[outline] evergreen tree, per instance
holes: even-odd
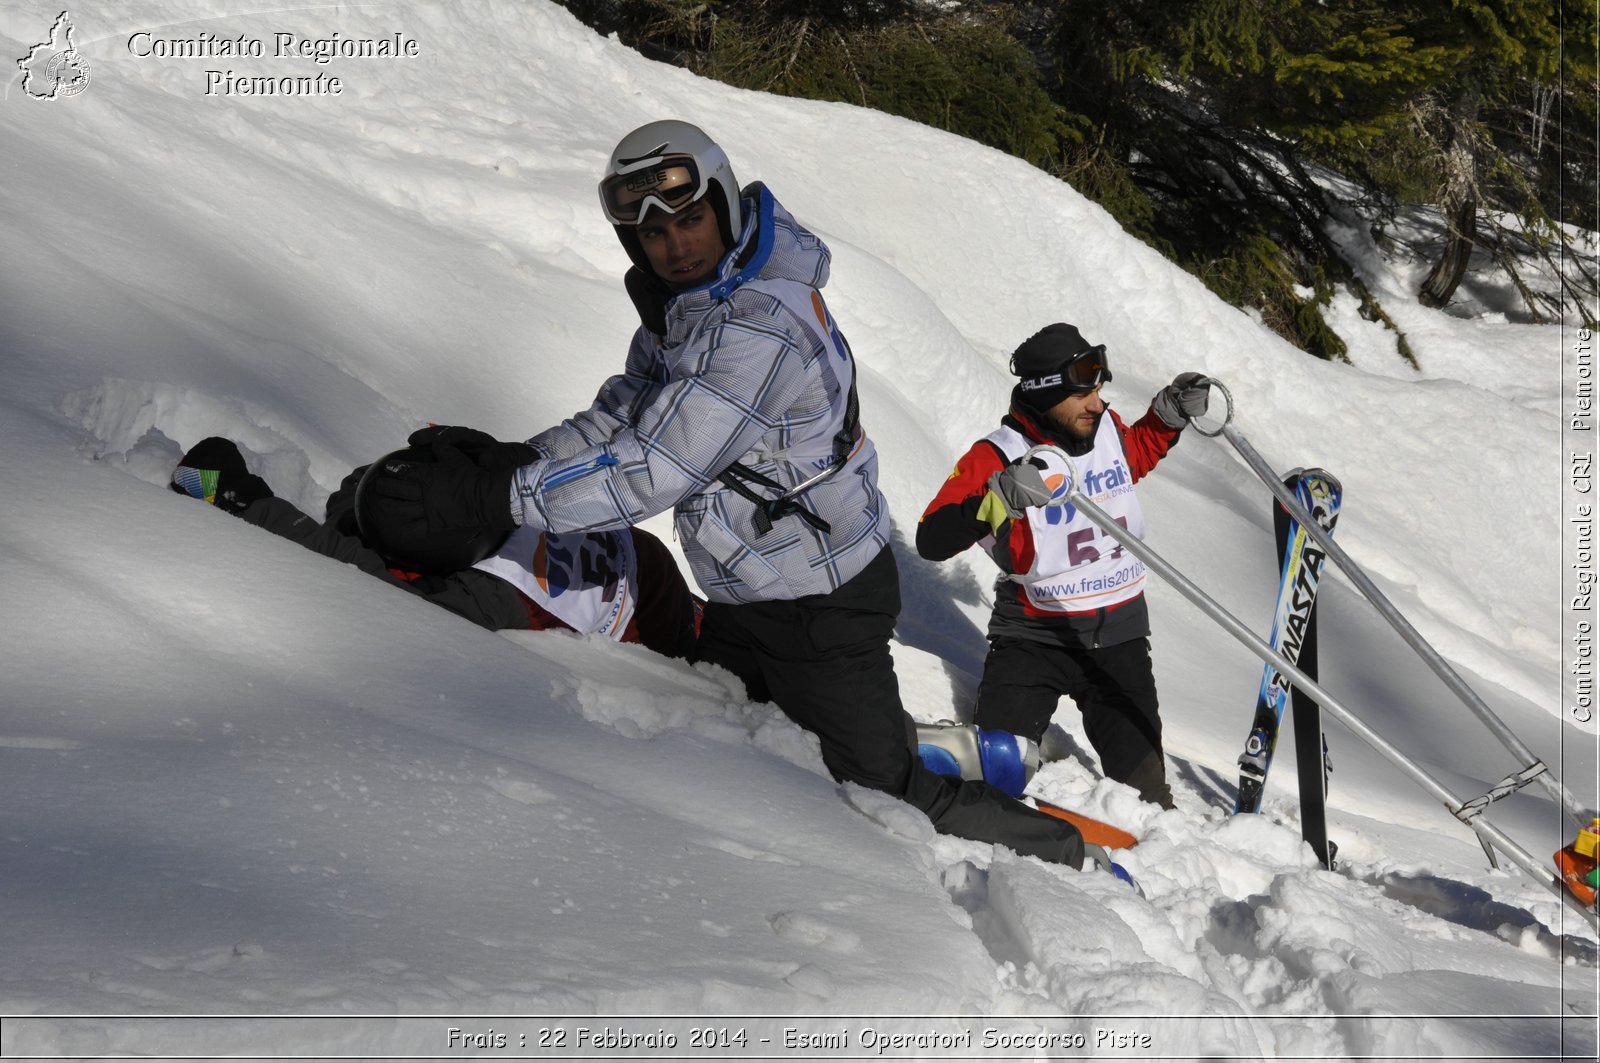
[[[1068,162],[1068,173],[1088,172],[1117,196],[1112,211],[1132,220],[1230,299],[1263,281],[1258,301],[1271,324],[1307,349],[1318,350],[1317,329],[1300,294],[1331,277],[1352,285],[1372,316],[1384,316],[1320,231],[1327,204],[1303,164],[1314,161],[1358,178],[1372,197],[1392,211],[1399,202],[1438,202],[1447,221],[1443,250],[1419,297],[1429,305],[1445,305],[1459,284],[1475,242],[1490,249],[1518,283],[1533,317],[1550,310],[1517,275],[1515,254],[1563,246],[1558,220],[1592,225],[1593,210],[1558,194],[1562,178],[1581,187],[1583,204],[1593,204],[1592,137],[1563,141],[1550,136],[1540,108],[1575,117],[1594,102],[1594,12],[1565,1],[1559,11],[1527,0],[1354,0],[1332,5],[1296,0],[1066,0],[1045,6],[1050,33],[1040,38],[1058,73],[1056,97],[1094,131]],[[1595,286],[1580,257],[1570,255],[1565,305],[1583,309]]]
[[[853,103],[908,118],[967,137],[1042,165],[1054,158],[1061,135],[1061,109],[1043,89],[1033,57],[1008,31],[1008,8],[955,2],[931,5],[910,0],[574,0],[566,0],[571,10],[601,32],[617,32],[628,44],[729,84],[785,95]]]
[[[1046,166],[1106,207],[1124,226],[1194,273],[1231,303],[1258,308],[1267,325],[1322,358],[1344,355],[1321,313],[1341,285],[1355,291],[1368,318],[1391,322],[1323,228],[1331,205],[1316,176],[1322,166],[1354,181],[1384,220],[1409,203],[1439,204],[1443,220],[1438,258],[1418,297],[1432,307],[1449,304],[1472,262],[1473,248],[1485,249],[1515,282],[1533,319],[1575,308],[1591,322],[1597,285],[1594,267],[1570,245],[1565,224],[1596,229],[1596,12],[1594,0],[697,0],[564,0],[585,20],[652,55],[743,87],[870,106],[958,133]],[[1562,289],[1553,295],[1519,273],[1530,255],[1542,255]]]
[[[1528,90],[1563,83],[1593,87],[1594,5],[1567,27],[1575,39],[1589,41],[1586,49],[1564,48],[1563,12],[1545,0],[1454,0],[1449,5],[1412,2],[1388,7],[1418,29],[1413,54],[1427,47],[1436,48],[1450,60],[1438,74],[1430,77],[1396,109],[1410,120],[1410,129],[1392,129],[1372,144],[1335,144],[1335,161],[1361,166],[1374,151],[1394,157],[1398,150],[1408,152],[1414,165],[1399,169],[1405,177],[1421,177],[1440,206],[1446,225],[1444,248],[1418,296],[1426,306],[1447,306],[1466,273],[1474,245],[1487,246],[1517,278],[1515,259],[1505,251],[1509,235],[1526,250],[1564,237],[1554,219],[1567,211],[1564,202],[1541,200],[1540,185],[1548,187],[1546,170],[1555,159],[1534,146],[1538,134],[1520,115]],[[1540,307],[1530,299],[1529,310],[1539,317]]]
[[[1274,130],[1265,117],[1316,112],[1314,101],[1291,105],[1290,93],[1274,88],[1273,79],[1306,21],[1321,21],[1320,9],[1302,14],[1300,4],[1241,0],[1073,0],[1048,6],[1037,43],[1052,57],[1057,98],[1088,132],[1065,153],[1060,172],[1092,195],[1112,193],[1102,201],[1125,226],[1162,249],[1229,301],[1259,308],[1265,323],[1297,345],[1322,357],[1343,357],[1344,346],[1319,313],[1335,291],[1331,280],[1343,280],[1369,296],[1345,267],[1321,226],[1329,207],[1299,154],[1299,139]],[[1361,121],[1352,107],[1352,126]]]

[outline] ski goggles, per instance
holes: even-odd
[[[1073,391],[1091,391],[1102,384],[1114,379],[1106,358],[1106,346],[1101,344],[1086,349],[1070,357],[1063,365],[1053,372],[1020,380],[1021,391],[1029,392],[1063,388]]]
[[[709,176],[692,155],[666,155],[640,160],[601,181],[599,188],[603,212],[613,225],[636,225],[652,205],[671,215],[703,196],[709,187]]]

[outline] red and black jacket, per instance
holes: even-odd
[[[1071,614],[1043,614],[1030,605],[1021,586],[1008,576],[1029,571],[1034,561],[1034,537],[1026,519],[1007,521],[996,535],[995,558],[1004,572],[995,584],[995,605],[988,632],[990,639],[1006,636],[1086,648],[1112,645],[1149,635],[1148,615],[1143,595],[1111,607]],[[944,561],[995,533],[978,515],[991,476],[1005,466],[1008,460],[995,444],[986,439],[978,441],[963,455],[922,516],[915,536],[918,553],[927,560]],[[1150,410],[1129,426],[1109,407],[1103,416],[1110,416],[1118,431],[1133,481],[1138,482],[1163,458],[1180,435]],[[1089,452],[1094,439],[1078,440],[1053,429],[1035,412],[1015,403],[1002,422],[1036,444],[1054,444],[1074,456]]]

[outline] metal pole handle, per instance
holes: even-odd
[[[1214,438],[1223,434],[1231,424],[1234,418],[1235,410],[1233,398],[1230,391],[1221,381],[1211,377],[1203,377],[1201,382],[1211,388],[1221,392],[1224,398],[1226,406],[1226,413],[1222,423],[1215,431],[1208,431],[1200,425],[1199,421],[1193,418],[1189,419],[1189,424],[1195,431],[1208,438]]]

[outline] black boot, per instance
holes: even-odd
[[[1172,809],[1176,807],[1166,778],[1164,759],[1160,752],[1153,752],[1147,756],[1124,778],[1120,780],[1138,790],[1142,800],[1158,805],[1164,809]]]

